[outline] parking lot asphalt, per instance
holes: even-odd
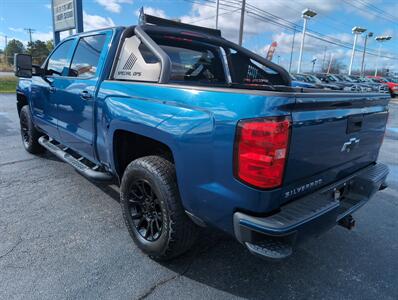
[[[357,227],[352,231],[337,227],[320,237],[307,243],[296,250],[292,257],[280,262],[265,261],[250,255],[245,248],[231,238],[209,230],[204,231],[194,249],[183,256],[168,263],[157,263],[148,258],[137,249],[130,238],[123,222],[118,201],[118,188],[112,185],[94,184],[75,172],[71,167],[49,154],[34,156],[25,152],[21,143],[14,95],[0,95],[0,299],[56,299],[63,298],[142,299],[233,299],[237,298],[268,299],[398,299],[398,101],[391,102],[389,125],[379,159],[390,166],[389,188],[381,192],[354,215],[357,221]]]

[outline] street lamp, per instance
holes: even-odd
[[[366,50],[368,37],[369,38],[373,36],[373,32],[369,32],[365,37],[364,45],[363,56],[362,54],[361,70],[360,75],[363,76],[365,75],[365,72],[364,65]]]
[[[378,70],[378,64],[381,52],[382,41],[383,42],[391,40],[392,37],[390,36],[378,36],[374,39],[379,42],[380,42],[378,50],[378,54],[376,62],[375,75],[373,76],[377,76]]]
[[[317,58],[314,58],[311,60],[312,64],[312,73],[314,73],[315,63],[316,65]]]
[[[301,65],[303,52],[305,35],[306,32],[307,22],[308,19],[312,18],[318,14],[316,12],[309,9],[306,9],[302,11],[302,17],[304,20],[302,36],[301,42],[300,49],[298,64],[297,73],[300,73],[301,69]]]
[[[354,35],[354,40],[353,47],[352,51],[351,58],[350,62],[348,75],[351,75],[353,62],[354,58],[356,45],[358,36],[359,35],[366,31],[366,29],[359,27],[354,27],[352,28],[352,32]]]

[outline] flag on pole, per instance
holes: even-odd
[[[277,46],[277,42],[275,41],[273,42],[272,42],[268,50],[267,54],[266,59],[272,61],[273,55],[275,51]]]

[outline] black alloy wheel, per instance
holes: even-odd
[[[139,179],[132,183],[130,190],[128,202],[129,211],[135,227],[141,237],[150,242],[156,241],[161,235],[163,227],[163,220],[161,207],[159,199],[154,190],[149,182],[143,179]]]
[[[21,108],[19,115],[20,119],[20,128],[21,136],[24,148],[29,152],[33,154],[38,154],[44,152],[45,149],[39,144],[38,140],[42,134],[35,127],[33,123],[28,105],[26,105]]]
[[[25,148],[28,148],[31,140],[29,128],[29,121],[26,114],[21,114],[20,117],[20,123],[21,135],[23,143]]]
[[[198,234],[198,228],[187,215],[182,203],[177,185],[175,168],[172,162],[161,156],[152,155],[138,158],[130,162],[126,168],[123,175],[120,188],[120,202],[124,220],[130,235],[134,241],[138,248],[155,260],[169,260],[187,251],[194,243]]]

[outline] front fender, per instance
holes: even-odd
[[[18,81],[16,88],[16,91],[17,109],[19,115],[21,108],[25,105],[29,105],[30,110],[32,110],[32,104],[31,106],[30,102],[31,89],[32,82],[30,79],[20,78]],[[31,111],[32,115],[34,113]]]

